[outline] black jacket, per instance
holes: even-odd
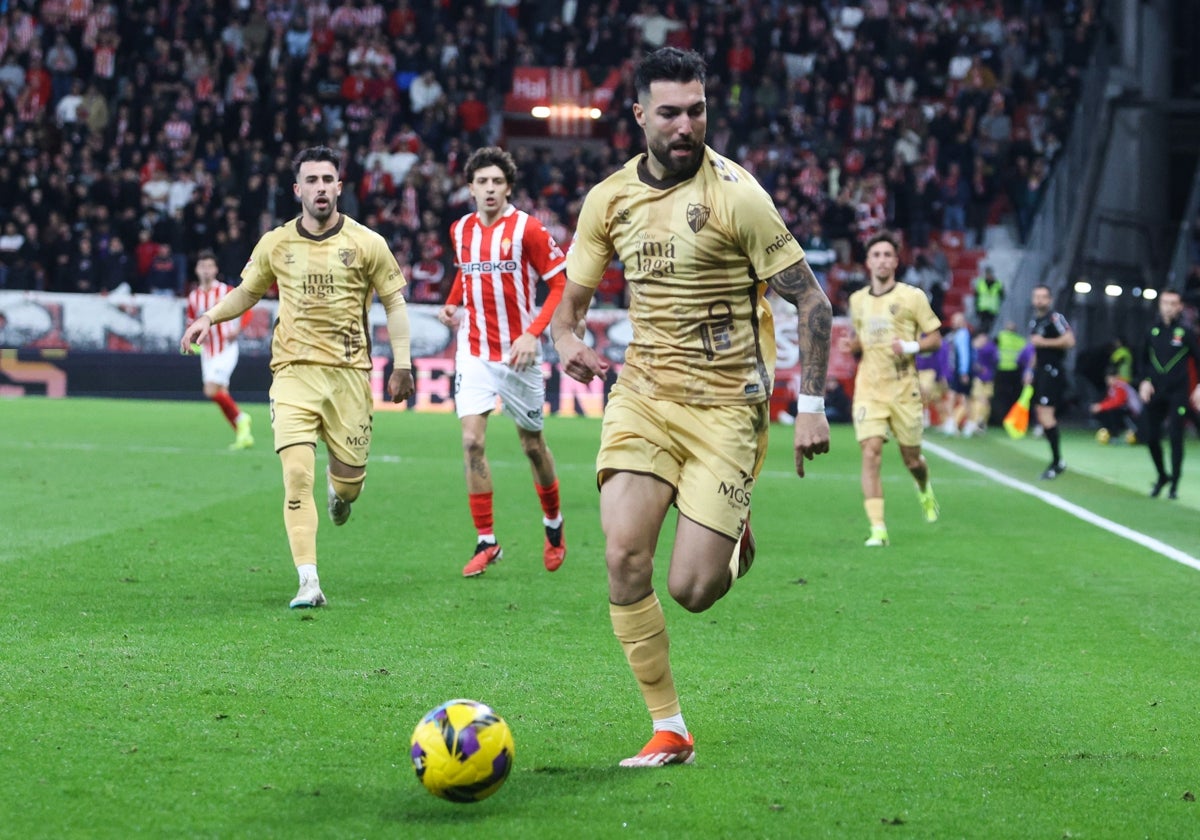
[[[1195,332],[1176,319],[1172,324],[1165,324],[1160,320],[1151,328],[1143,350],[1140,368],[1140,381],[1150,381],[1157,394],[1166,394],[1173,391],[1186,391],[1189,384],[1189,370],[1186,361],[1189,355],[1200,364],[1200,347]]]

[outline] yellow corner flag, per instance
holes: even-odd
[[[1011,438],[1018,439],[1024,437],[1028,429],[1029,421],[1029,411],[1033,393],[1033,385],[1025,385],[1022,390],[1017,400],[1009,410],[1002,423],[1004,428]]]

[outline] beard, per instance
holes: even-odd
[[[326,204],[323,208],[318,206],[315,199],[311,202],[307,208],[310,216],[315,220],[321,223],[328,221],[332,214],[336,209],[336,199],[328,198]]]
[[[681,148],[677,142],[671,143],[653,144],[649,146],[649,151],[663,168],[668,177],[675,177],[692,172],[698,168],[703,156],[704,150],[704,143],[697,143],[689,148],[689,154],[685,157],[677,157],[672,154],[673,148]]]

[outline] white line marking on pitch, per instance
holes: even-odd
[[[923,448],[961,467],[984,476],[998,483],[1031,496],[1087,522],[1128,540],[1181,564],[1200,571],[1200,560],[1155,538],[1119,524],[1055,495],[1008,476],[998,471],[961,456],[936,444],[924,441]]]

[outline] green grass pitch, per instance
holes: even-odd
[[[4,619],[0,623],[1,837],[408,838],[1065,838],[1187,837],[1200,826],[1200,571],[969,468],[945,453],[984,465],[1192,557],[1200,556],[1200,453],[1193,449],[1179,502],[1146,499],[1151,470],[1143,447],[1100,447],[1081,431],[1066,437],[1067,474],[1053,484],[1035,481],[1048,456],[1043,440],[932,438],[929,459],[943,521],[927,526],[893,445],[884,450],[890,547],[866,550],[856,445],[848,427],[834,427],[833,452],[812,462],[803,481],[791,471],[790,428],[774,427],[768,465],[753,498],[759,557],[752,572],[709,612],[691,616],[666,599],[663,566],[655,574],[665,599],[677,685],[697,746],[696,765],[645,771],[615,767],[649,736],[648,718],[610,627],[593,466],[598,421],[551,417],[546,433],[559,465],[570,554],[559,573],[542,570],[540,509],[510,420],[493,418],[488,442],[504,560],[476,581],[459,574],[475,543],[463,485],[458,426],[454,416],[380,412],[364,495],[343,529],[322,518],[318,539],[327,609],[289,612],[296,585],[282,524],[281,480],[265,406],[251,405],[258,445],[245,453],[225,450],[233,434],[208,403],[26,399],[0,401],[0,554]],[[451,805],[423,792],[407,759],[410,732],[426,709],[458,695],[488,702],[509,721],[516,741],[516,766],[504,789],[480,805]]]

